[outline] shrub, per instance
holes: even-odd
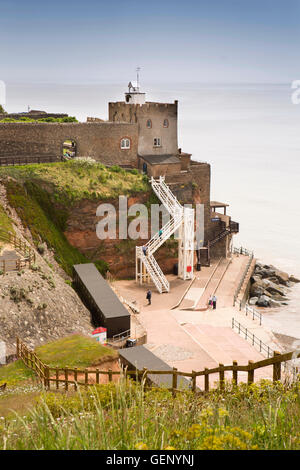
[[[43,244],[39,244],[37,248],[38,252],[42,255],[44,254],[45,250],[45,248]]]

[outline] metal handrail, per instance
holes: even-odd
[[[112,338],[112,342],[116,342],[120,340],[121,339],[127,339],[130,335],[130,329],[126,330],[125,331],[115,335]]]
[[[238,334],[242,334],[241,333],[245,335],[245,340],[251,339],[252,345],[253,346],[257,345],[258,347],[259,345],[259,351],[262,352],[264,351],[267,355],[267,359],[268,358],[273,356],[275,351],[273,350],[261,340],[252,333],[245,327],[241,325],[238,321],[233,318],[232,319],[232,329],[237,328],[238,330]],[[288,369],[288,371],[292,372],[293,376],[295,376],[298,372],[298,368],[290,365],[289,363],[285,362],[284,361],[283,366],[285,373]]]
[[[274,354],[274,350],[273,350],[261,340],[252,333],[245,327],[241,325],[238,321],[233,318],[232,319],[232,329],[237,328],[239,334],[244,334],[246,340],[251,339],[252,345],[253,346],[257,345],[259,346],[259,350],[260,352],[264,351],[267,355],[268,358],[272,356]]]
[[[256,317],[259,321],[260,327],[262,324],[262,319],[263,317],[262,313],[257,310],[253,307],[245,303],[244,307],[246,315],[247,317],[249,312],[251,315],[252,313],[252,319],[253,321]],[[236,300],[239,304],[239,311],[241,311],[243,307],[243,303],[241,300],[237,299]]]

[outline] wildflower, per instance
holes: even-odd
[[[175,448],[171,446],[168,446],[163,449],[165,450],[177,450]]]
[[[136,444],[135,447],[136,450],[148,450],[148,446],[144,443],[142,442],[140,442]]]
[[[218,411],[219,417],[222,418],[228,416],[229,416],[229,412],[225,409],[221,408]]]

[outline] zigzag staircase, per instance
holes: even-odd
[[[160,293],[169,292],[170,286],[168,281],[162,271],[153,255],[165,241],[169,239],[178,229],[183,228],[186,218],[187,211],[192,211],[192,216],[194,217],[193,209],[186,209],[182,206],[166,184],[163,177],[160,177],[157,181],[152,177],[150,181],[153,190],[171,216],[170,221],[162,227],[163,228],[151,238],[145,246],[146,248],[146,256],[143,251],[143,247],[139,246],[136,247],[136,280],[142,284],[144,280],[147,281],[150,277],[157,289]]]

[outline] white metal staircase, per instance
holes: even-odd
[[[178,275],[183,279],[191,279],[193,276],[194,236],[194,210],[189,208],[184,208],[178,201],[176,197],[164,181],[164,177],[160,177],[157,181],[152,177],[150,181],[153,190],[171,216],[170,221],[161,228],[148,242],[145,246],[146,250],[146,255],[143,251],[143,247],[139,246],[136,247],[136,280],[142,283],[148,281],[150,276],[159,293],[169,292],[170,288],[169,283],[162,271],[153,255],[157,249],[179,229],[179,250]]]

